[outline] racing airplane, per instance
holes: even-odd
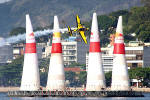
[[[85,43],[86,44],[87,44],[87,40],[85,35],[85,31],[88,31],[90,29],[85,27],[81,24],[81,23],[80,19],[78,15],[76,15],[76,18],[77,28],[73,30],[69,27],[71,26],[68,26],[68,32],[70,35],[71,36],[72,36],[72,32],[78,32]]]

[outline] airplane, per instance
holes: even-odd
[[[84,33],[86,33],[84,32],[89,30],[89,29],[84,27],[81,23],[80,20],[79,16],[77,15],[76,17],[77,27],[72,27],[71,29],[68,25],[68,28],[61,28],[58,30],[62,33],[68,32],[68,30],[70,34],[72,37],[72,32],[77,32],[75,31],[79,32],[80,35],[85,43],[86,45],[87,43],[86,37]],[[16,36],[9,37],[3,40],[6,40],[4,41],[0,40],[0,47],[5,45],[6,44],[17,43],[18,42],[26,39],[25,35],[27,34],[25,33],[23,34],[20,35],[20,34]],[[34,34],[33,33],[29,35],[34,35],[36,36],[34,37],[38,37],[50,34],[54,34],[52,33],[56,30],[52,29],[45,29],[41,31],[35,31]]]
[[[80,19],[78,15],[76,15],[76,18],[77,28],[73,30],[69,27],[71,26],[68,26],[68,32],[70,35],[71,36],[72,36],[72,32],[78,32],[83,40],[85,44],[87,44],[87,40],[85,35],[85,31],[88,31],[89,29],[90,28],[85,28],[81,23]]]

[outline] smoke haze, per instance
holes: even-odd
[[[22,34],[16,36],[13,36],[8,38],[2,39],[0,41],[0,47],[5,45],[13,43],[17,43],[18,42],[26,39],[26,33]],[[35,37],[39,37],[45,35],[52,34],[53,32],[53,30],[47,29],[48,30],[38,31],[34,32]]]

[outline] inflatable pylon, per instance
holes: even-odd
[[[34,35],[32,26],[29,15],[27,13],[26,18],[26,44],[25,48],[24,61],[23,71],[21,85],[20,90],[25,91],[35,91],[39,90],[40,86],[40,79],[39,74],[38,61],[36,49],[36,43]]]
[[[90,42],[89,55],[88,65],[87,76],[86,92],[87,91],[99,91],[105,88],[106,87],[105,84],[105,80],[104,73],[102,65],[101,51],[100,44],[99,34],[98,27],[97,16],[95,12],[93,15],[92,25],[91,32]]]
[[[64,67],[62,53],[61,37],[61,36],[59,28],[59,24],[57,16],[54,16],[54,30],[52,44],[51,54],[50,61],[49,69],[48,78],[46,89],[48,90],[52,90],[55,91],[53,90],[63,91],[65,88],[65,82]]]
[[[113,63],[112,78],[111,90],[118,91],[125,91],[130,90],[130,86],[129,82],[128,71],[126,64],[125,55],[125,48],[123,35],[122,22],[122,16],[119,16],[117,27],[115,37],[114,49],[113,54]]]

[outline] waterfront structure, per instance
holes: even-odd
[[[87,76],[86,91],[99,91],[106,87],[105,84],[105,80],[102,64],[101,52],[100,43],[99,35],[98,26],[97,17],[96,13],[93,13],[93,17],[91,31],[90,43],[89,52],[89,56],[88,65]]]
[[[0,65],[4,65],[5,64],[11,63],[11,62],[13,59],[13,51],[12,53],[13,47],[9,44],[7,44],[3,46],[0,46]],[[5,40],[1,37],[0,36],[0,41],[4,41]]]
[[[19,44],[14,44],[13,47],[13,59],[15,59],[20,56],[23,55],[24,55],[24,48],[25,44],[23,43],[17,43]]]
[[[38,61],[36,49],[36,43],[34,35],[32,26],[29,15],[27,13],[26,18],[26,43],[25,50],[24,59],[23,72],[22,77],[20,90],[23,91],[38,91],[40,88],[40,79],[39,74]]]
[[[46,43],[37,43],[37,51],[38,59],[41,59],[45,58],[45,51]],[[50,50],[50,49],[49,48],[49,50]]]
[[[112,77],[111,90],[114,91],[128,91],[130,90],[130,86],[128,72],[127,65],[126,67],[125,51],[124,39],[123,35],[122,22],[122,16],[119,16],[117,27],[115,37],[114,47],[113,54],[113,62]]]
[[[14,44],[13,47],[13,59],[15,59],[20,56],[24,55],[25,44],[23,43],[17,43],[19,44]],[[41,59],[45,57],[45,52],[44,54],[46,43],[36,43],[36,46],[38,59]]]
[[[10,91],[7,93],[9,97],[36,97],[34,98],[41,97],[39,98],[44,97],[52,97],[50,98],[56,97],[54,98],[58,97],[60,98],[62,97],[67,99],[67,97],[69,98],[73,97],[71,98],[78,98],[85,97],[83,98],[91,97],[89,98],[93,97],[91,98],[97,97],[95,98],[110,97],[108,98],[113,97],[113,98],[116,97],[122,97],[120,98],[127,97],[143,97],[145,96],[141,93],[143,92],[133,91],[105,91],[107,90],[101,91],[88,91],[78,90],[74,89],[76,90],[60,91]]]
[[[61,36],[59,28],[59,24],[57,16],[54,16],[54,30],[52,44],[51,54],[50,61],[48,76],[46,90],[48,90],[55,91],[53,90],[64,91],[65,89],[65,82],[64,67],[63,61],[62,50],[61,40]]]
[[[86,53],[88,50],[89,45],[85,44],[83,41],[79,41],[75,40],[73,41],[62,41],[63,56],[64,60],[64,65],[67,66],[68,66],[74,63],[85,64],[86,62],[86,58],[85,60],[86,56]]]
[[[140,67],[150,67],[150,63],[148,59],[150,59],[149,50],[150,52],[150,46],[145,45],[144,46],[142,42],[142,45],[140,41],[130,41],[130,42],[125,44],[126,48],[125,46],[125,52],[126,52],[125,56],[128,69],[130,69]],[[104,72],[107,72],[112,71],[113,63],[113,44],[112,46],[108,45],[110,46],[103,48],[101,48],[102,57]],[[89,53],[87,51],[86,56],[86,71],[88,68],[88,57]]]
[[[46,44],[44,49],[45,49],[43,53],[43,55],[44,53],[43,58],[47,58],[50,57],[51,51],[52,45],[51,47],[50,38]]]
[[[62,53],[64,62],[64,66],[66,66],[66,67],[70,65],[75,63],[84,64],[86,63],[86,58],[85,60],[86,56],[86,52],[88,52],[89,45],[85,44],[82,40],[81,42],[81,38],[77,36],[78,37],[69,37],[68,39],[64,40],[61,41],[62,47]],[[50,57],[51,51],[50,52],[51,48],[50,39],[47,43],[47,47],[46,45],[44,55],[43,57]]]
[[[63,54],[64,64],[65,66],[69,66],[70,64],[77,63],[77,42],[76,41],[68,42],[70,41],[66,42],[65,41],[63,42],[62,43]]]

